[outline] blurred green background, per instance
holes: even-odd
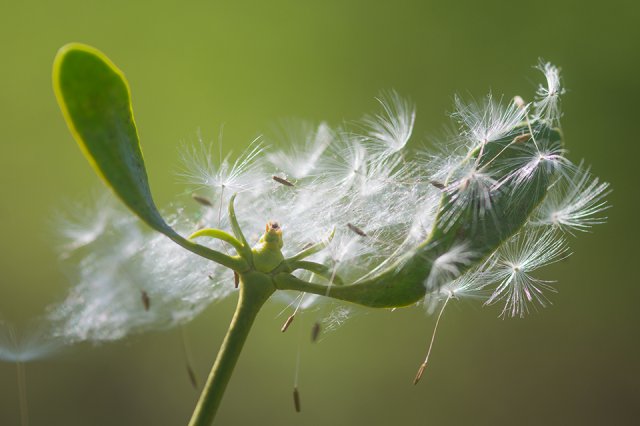
[[[499,320],[497,310],[459,302],[445,312],[428,371],[417,388],[410,384],[425,351],[435,319],[421,310],[366,311],[315,346],[308,343],[311,315],[281,335],[278,307],[271,305],[260,315],[226,395],[216,424],[341,425],[402,425],[629,424],[636,422],[640,391],[638,244],[638,148],[640,37],[640,3],[631,1],[584,2],[404,1],[243,2],[183,1],[144,2],[83,0],[0,3],[0,317],[22,325],[65,296],[69,285],[56,259],[53,214],[72,201],[83,199],[101,185],[81,155],[64,124],[50,87],[50,68],[56,50],[69,41],[81,41],[102,49],[124,70],[132,86],[134,106],[154,194],[163,206],[183,190],[176,176],[179,142],[195,141],[198,128],[207,140],[215,139],[223,122],[225,149],[241,150],[254,136],[282,118],[298,117],[335,124],[376,110],[374,97],[382,89],[395,89],[416,101],[418,112],[414,143],[442,130],[455,93],[480,97],[489,92],[531,98],[540,77],[532,68],[540,56],[562,67],[566,88],[563,125],[571,160],[587,159],[596,174],[613,184],[608,223],[570,243],[575,256],[548,269],[545,275],[560,279],[554,305],[523,320]],[[186,375],[178,330],[136,336],[114,344],[74,347],[53,358],[28,365],[27,378],[31,425],[186,425],[197,396]],[[232,313],[234,299],[214,305],[187,327],[199,379],[204,380]],[[18,395],[13,364],[0,364],[0,426],[19,424]],[[301,350],[300,388],[303,413],[294,413],[291,394],[298,346]]]

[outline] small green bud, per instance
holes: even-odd
[[[253,258],[255,269],[261,272],[268,273],[272,271],[284,261],[284,257],[281,251],[283,245],[282,234],[282,230],[277,222],[270,222],[267,223],[265,232],[252,250]]]

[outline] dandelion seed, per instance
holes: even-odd
[[[316,128],[312,130],[305,123],[296,130],[290,131],[288,135],[284,138],[292,148],[293,152],[286,152],[280,151],[267,154],[267,159],[281,170],[297,179],[303,179],[313,174],[328,147],[333,142],[334,134],[330,127],[326,123],[322,123]],[[304,141],[301,145],[301,140]]]
[[[546,281],[535,278],[530,274],[540,268],[567,257],[568,251],[564,239],[555,232],[551,230],[546,232],[528,231],[513,237],[507,242],[500,249],[488,263],[483,272],[487,282],[495,282],[497,285],[491,296],[484,304],[490,305],[501,301],[505,303],[500,316],[523,317],[528,313],[530,308],[535,303],[543,307],[550,303],[544,291],[554,292],[556,291],[552,286],[553,281]]]
[[[463,268],[471,263],[476,256],[469,248],[468,244],[464,243],[455,246],[434,260],[432,266],[431,271],[425,283],[425,287],[429,290],[439,288],[447,282],[452,280],[459,276]]]
[[[594,225],[604,223],[607,217],[601,217],[600,213],[609,208],[604,198],[610,193],[609,184],[591,176],[589,169],[580,164],[571,176],[562,176],[559,182],[552,186],[545,200],[536,213],[533,223],[537,225],[549,225],[566,232],[579,231],[587,231]]]
[[[351,224],[352,223],[347,223],[347,227],[353,232],[362,237],[367,237],[367,234],[360,228],[355,225]]]
[[[237,160],[231,163],[228,156],[216,163],[212,154],[212,145],[206,146],[202,139],[197,147],[185,149],[182,154],[182,160],[184,164],[184,169],[180,174],[190,183],[209,188],[222,193],[225,189],[232,193],[245,191],[258,186],[257,182],[259,159],[265,148],[258,137],[256,138]]]
[[[575,166],[564,156],[565,151],[559,143],[547,141],[541,141],[539,137],[535,139],[540,143],[534,145],[524,144],[517,144],[512,146],[517,150],[517,154],[505,160],[500,160],[496,167],[500,170],[513,170],[492,186],[495,191],[507,183],[512,183],[515,189],[521,189],[530,182],[535,180],[535,177],[541,174],[552,176],[557,173],[565,174],[571,171]],[[520,191],[521,194],[526,191]]]
[[[445,301],[441,310],[437,318],[429,345],[428,349],[427,354],[423,363],[421,364],[415,377],[413,383],[415,386],[420,381],[428,364],[428,362],[431,352],[440,320],[449,300],[452,298],[451,293]]]
[[[379,144],[384,152],[394,153],[403,149],[410,138],[412,133],[415,120],[415,107],[408,101],[402,98],[394,91],[393,91],[376,98],[383,109],[383,113],[378,115],[365,117],[364,123],[369,129],[368,135],[375,143]]]
[[[298,302],[294,311],[287,319],[281,328],[281,332],[285,333],[295,318],[299,310],[308,307],[308,305],[303,305],[305,298],[307,299],[307,303],[312,302],[314,298],[312,297],[306,297],[307,293],[302,293],[298,298]]]
[[[560,71],[557,67],[547,62],[541,60],[536,68],[544,74],[546,81],[546,85],[540,85],[536,93],[536,100],[534,103],[536,117],[555,122],[559,120],[561,116],[559,103],[560,97],[565,91],[561,84]]]
[[[196,391],[199,387],[195,373],[191,365],[187,363],[185,367],[186,367],[187,373],[191,384]]]
[[[449,202],[442,216],[442,220],[445,225],[445,230],[447,230],[465,214],[471,211],[475,220],[482,220],[487,212],[492,212],[492,195],[496,190],[497,180],[493,178],[491,174],[478,168],[475,163],[470,163],[456,172],[456,176],[452,178],[451,184],[447,185],[445,191],[449,196]]]
[[[430,179],[429,183],[436,188],[440,190],[443,190],[447,187],[442,183],[437,181],[431,180]]]
[[[0,361],[11,362],[16,364],[17,381],[19,397],[19,405],[21,425],[26,426],[29,424],[29,413],[27,393],[26,367],[26,363],[35,361],[51,355],[62,347],[62,342],[54,339],[40,326],[29,330],[19,337],[12,325],[0,320]]]
[[[14,327],[6,322],[0,320],[0,361],[16,363],[26,363],[36,361],[50,356],[60,350],[65,345],[63,341],[54,337],[41,325],[37,325],[26,330],[22,333],[18,333]]]
[[[297,413],[301,412],[301,407],[299,391],[297,387],[294,387],[293,392],[293,396],[294,406]]]
[[[513,143],[522,143],[526,142],[531,139],[532,135],[529,133],[525,133],[527,134],[524,134],[517,136],[513,139]]]
[[[296,186],[291,182],[285,179],[275,175],[273,175],[272,178],[275,181],[285,186],[292,187]]]
[[[181,344],[183,351],[185,362],[185,366],[189,380],[195,390],[199,389],[197,377],[193,368],[193,364],[189,341],[185,327],[181,325],[180,330],[181,340]]]
[[[213,207],[213,202],[209,199],[206,197],[204,197],[194,193],[192,196],[193,200],[205,207]]]
[[[290,315],[285,322],[281,328],[281,332],[285,333],[295,318],[295,313],[291,315]]]
[[[462,274],[457,278],[444,284],[428,293],[425,305],[427,309],[427,313],[431,315],[436,311],[437,307],[449,298],[456,300],[461,299],[486,300],[492,292],[488,292],[485,288],[489,283],[485,275],[481,274],[477,267]]]
[[[148,294],[145,290],[141,290],[141,297],[142,303],[144,307],[145,311],[149,311],[151,303],[150,298]]]
[[[513,102],[504,107],[498,100],[497,102],[491,94],[486,97],[482,103],[464,103],[460,97],[455,98],[456,111],[452,117],[461,124],[463,133],[468,139],[472,143],[472,147],[482,147],[487,143],[498,140],[510,134],[517,125],[524,121],[526,109],[521,108]]]
[[[312,343],[315,343],[317,340],[320,334],[321,330],[321,326],[319,322],[315,322],[312,328],[311,335],[311,339]]]

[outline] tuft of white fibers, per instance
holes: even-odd
[[[599,215],[610,207],[604,198],[610,193],[609,184],[601,181],[591,175],[590,170],[581,163],[570,175],[562,175],[557,183],[551,186],[543,204],[537,209],[532,223],[536,225],[548,225],[566,232],[580,231],[587,232],[593,225],[605,223],[606,217]]]
[[[363,122],[368,130],[367,135],[383,152],[395,153],[403,149],[409,140],[412,134],[416,115],[414,104],[408,100],[403,98],[395,91],[390,91],[376,98],[382,107],[383,112],[372,116],[365,116]]]
[[[463,299],[486,300],[491,293],[484,288],[487,284],[485,277],[479,272],[478,267],[462,274],[461,276],[440,286],[427,293],[425,301],[425,306],[429,315],[433,314],[439,306],[445,303],[447,299]]]
[[[301,179],[313,174],[314,170],[318,166],[318,162],[333,139],[332,130],[326,123],[322,123],[315,128],[310,128],[309,123],[303,123],[288,125],[296,130],[285,129],[286,134],[283,138],[285,143],[290,146],[289,151],[278,151],[267,153],[267,159],[281,171],[290,176],[296,179]]]
[[[541,59],[536,68],[544,74],[546,81],[546,85],[540,85],[536,92],[536,98],[534,103],[535,113],[535,117],[548,120],[552,123],[556,122],[561,118],[560,104],[560,97],[565,93],[565,89],[562,87],[559,68]]]
[[[566,151],[558,141],[552,141],[541,132],[534,132],[532,143],[512,143],[512,148],[517,154],[509,158],[502,160],[497,160],[493,167],[497,170],[512,170],[507,175],[494,185],[494,189],[497,189],[508,183],[513,185],[514,191],[518,191],[521,195],[527,193],[521,189],[525,187],[531,182],[535,181],[537,176],[542,175],[552,176],[556,174],[569,174],[576,166],[565,157]]]
[[[482,102],[465,102],[458,96],[455,97],[455,104],[456,110],[452,115],[453,119],[458,122],[461,128],[461,132],[462,140],[466,139],[469,148],[474,148],[482,146],[487,143],[498,140],[512,133],[515,127],[526,119],[527,107],[522,108],[513,101],[504,106],[501,100],[494,99],[493,94],[488,94]]]
[[[525,230],[513,237],[501,246],[484,265],[481,272],[483,280],[488,283],[495,283],[496,287],[485,304],[504,303],[500,316],[505,317],[524,317],[536,304],[545,307],[550,302],[544,292],[556,292],[552,281],[541,280],[531,275],[537,269],[566,258],[569,254],[564,238],[553,230],[542,231],[532,230]]]
[[[233,274],[226,269],[184,250],[164,236],[144,229],[144,225],[112,200],[111,205],[102,207],[109,221],[118,225],[80,249],[66,253],[66,263],[72,267],[72,279],[76,284],[62,303],[51,308],[49,316],[53,323],[53,334],[70,342],[89,340],[94,342],[119,339],[133,332],[170,327],[189,321],[210,303],[224,297],[233,290]],[[173,223],[179,229],[183,228],[183,223]]]
[[[447,283],[460,276],[462,271],[466,266],[470,265],[477,256],[473,251],[469,249],[469,245],[465,243],[459,243],[440,255],[433,261],[431,271],[427,279],[424,284],[428,291],[438,289]]]
[[[442,219],[446,230],[455,224],[461,217],[471,210],[474,214],[472,216],[473,220],[478,221],[484,220],[486,214],[492,212],[492,197],[498,183],[486,169],[481,168],[474,162],[467,162],[449,176],[450,183],[442,190],[450,196],[450,202],[442,215]]]
[[[0,320],[0,361],[16,363],[23,363],[36,361],[52,355],[61,349],[63,345],[62,341],[54,338],[42,324],[35,325],[18,332],[14,326],[7,322]]]
[[[214,155],[215,146],[211,143],[207,144],[199,137],[198,143],[192,147],[185,147],[182,151],[183,170],[180,174],[188,183],[195,184],[200,188],[209,188],[221,194],[226,191],[230,194],[259,188],[259,184],[263,183],[258,179],[263,175],[259,169],[261,158],[264,153],[265,148],[259,137],[253,140],[249,147],[232,163],[228,155],[223,158],[220,152]]]
[[[336,330],[340,327],[353,315],[352,308],[344,305],[340,305],[342,306],[337,306],[331,310],[329,314],[322,320],[323,328],[324,333],[332,332]]]

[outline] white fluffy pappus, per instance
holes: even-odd
[[[534,103],[535,116],[547,120],[553,123],[557,123],[561,116],[560,105],[560,97],[566,92],[561,83],[560,73],[560,69],[552,64],[540,59],[538,66],[536,68],[544,74],[546,81],[546,85],[540,85],[536,92],[536,99]]]
[[[56,353],[63,347],[64,343],[62,340],[54,338],[44,324],[36,324],[21,330],[16,329],[14,326],[6,321],[0,320],[0,361],[15,363],[24,363],[36,361],[51,356]]]
[[[523,317],[529,312],[530,308],[537,305],[544,307],[550,303],[545,292],[556,292],[552,281],[542,280],[534,277],[532,273],[540,268],[563,259],[569,255],[565,240],[553,230],[539,231],[526,230],[513,237],[497,250],[481,270],[482,279],[488,283],[497,283],[493,293],[485,303],[492,304],[501,301],[505,303],[500,316]]]
[[[600,214],[610,207],[604,198],[610,193],[609,184],[605,182],[600,182],[598,178],[592,176],[589,169],[581,163],[576,169],[572,170],[570,175],[562,175],[559,180],[550,188],[549,193],[544,202],[538,209],[532,222],[537,225],[548,225],[570,233],[577,231],[587,232],[593,225],[605,223],[606,218]]]

